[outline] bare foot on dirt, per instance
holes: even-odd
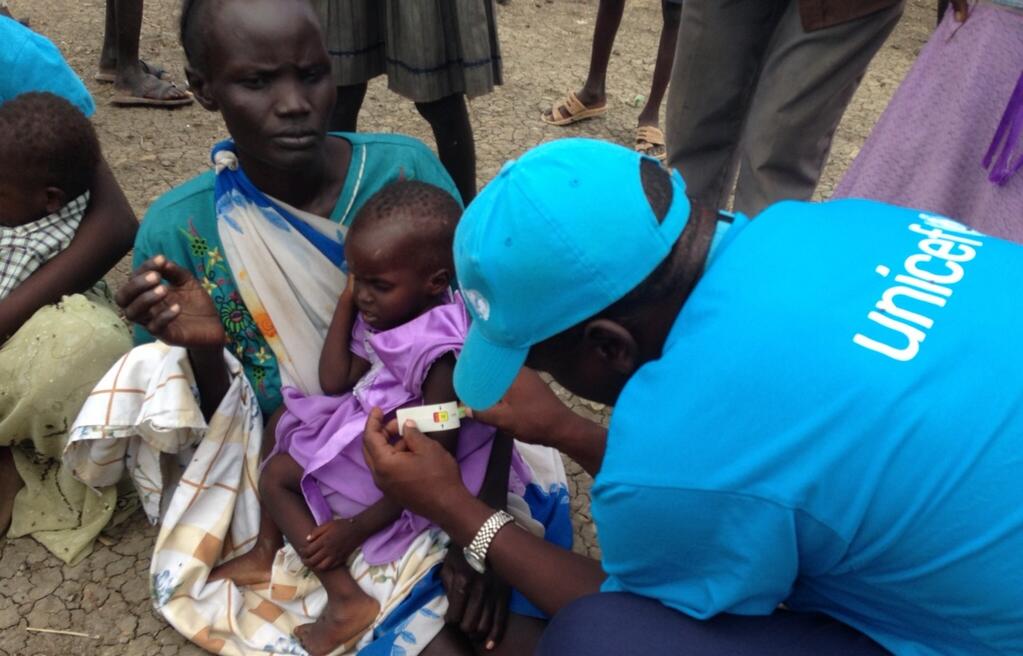
[[[12,454],[9,447],[0,447],[0,538],[5,536],[10,525],[15,497],[17,493],[23,485],[22,481],[15,467]]]
[[[372,625],[380,611],[380,604],[370,596],[362,594],[336,603],[329,601],[320,617],[315,622],[298,626],[294,632],[304,648],[313,656],[325,656],[340,646],[358,637]]]
[[[110,103],[120,106],[177,107],[193,103],[193,99],[190,93],[177,87],[174,83],[161,79],[152,73],[146,72],[140,64],[119,73],[114,82],[116,93]]]
[[[229,579],[239,586],[252,586],[270,581],[272,568],[276,552],[276,548],[264,546],[257,543],[251,550],[239,556],[225,562],[213,568],[207,580],[212,581],[224,579]]]

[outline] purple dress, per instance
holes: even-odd
[[[338,396],[305,396],[293,387],[282,390],[286,409],[277,426],[274,453],[286,452],[304,468],[301,490],[318,525],[337,517],[351,518],[382,498],[363,456],[362,443],[365,424],[372,407],[379,407],[389,419],[399,407],[423,405],[421,389],[432,364],[447,353],[459,353],[469,326],[469,318],[460,296],[455,294],[450,302],[432,309],[405,324],[386,331],[375,332],[358,316],[352,330],[351,351],[371,364],[370,371],[360,379],[351,392]],[[479,492],[486,472],[495,428],[470,420],[462,420],[456,455],[465,485],[474,495]],[[415,538],[432,524],[424,518],[405,511],[398,520],[366,541],[362,547],[366,561],[372,565],[389,563],[401,557]]]
[[[957,218],[983,232],[1023,243],[1023,171],[1011,176],[1002,186],[994,184],[982,164],[1023,71],[1023,11],[982,1],[974,5],[969,18],[963,25],[955,21],[951,9],[930,39],[835,192],[833,198],[852,197],[873,199]]]

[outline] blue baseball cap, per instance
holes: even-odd
[[[690,207],[681,175],[672,171],[673,201],[666,217],[659,223],[641,184],[640,163],[645,159],[657,161],[621,146],[594,140],[573,138],[555,141],[533,148],[517,160],[509,161],[469,206],[456,229],[454,248],[455,272],[473,320],[455,369],[454,382],[459,399],[471,408],[486,409],[501,399],[524,364],[530,347],[567,329],[607,308],[642,282],[671,251],[688,221]]]

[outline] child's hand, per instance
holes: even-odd
[[[490,570],[484,574],[479,574],[469,566],[459,549],[450,548],[445,559],[440,575],[446,590],[449,604],[445,619],[447,623],[456,625],[472,641],[483,644],[486,650],[493,650],[501,641],[507,621],[510,587]]]
[[[355,278],[353,274],[348,274],[345,287],[340,298],[341,302],[351,303],[353,301]]]
[[[303,563],[315,572],[321,572],[345,565],[351,554],[361,545],[362,541],[352,521],[345,519],[334,519],[318,526],[312,530],[308,537],[306,546],[298,551]]]

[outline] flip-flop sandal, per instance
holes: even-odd
[[[587,119],[601,116],[607,112],[607,103],[598,107],[588,107],[581,102],[574,92],[570,92],[554,104],[549,113],[542,113],[541,118],[547,124],[558,126],[566,126]]]
[[[165,81],[169,81],[170,77],[165,69],[155,65],[151,65],[140,59],[140,63],[143,73],[150,75],[159,80]],[[114,83],[116,80],[116,73],[111,73],[97,72],[94,76],[95,80],[102,83]]]
[[[659,128],[652,126],[639,126],[636,131],[635,148],[636,151],[656,159],[663,163],[666,159],[666,144],[663,132]]]
[[[142,95],[143,96],[119,95],[111,99],[110,103],[115,106],[126,107],[159,107],[170,108],[188,105],[194,102],[191,92],[185,91],[186,96],[178,98],[161,98]],[[156,83],[164,85],[177,89],[177,86],[173,83],[160,80],[155,80]],[[162,87],[149,86],[144,92],[155,92]]]

